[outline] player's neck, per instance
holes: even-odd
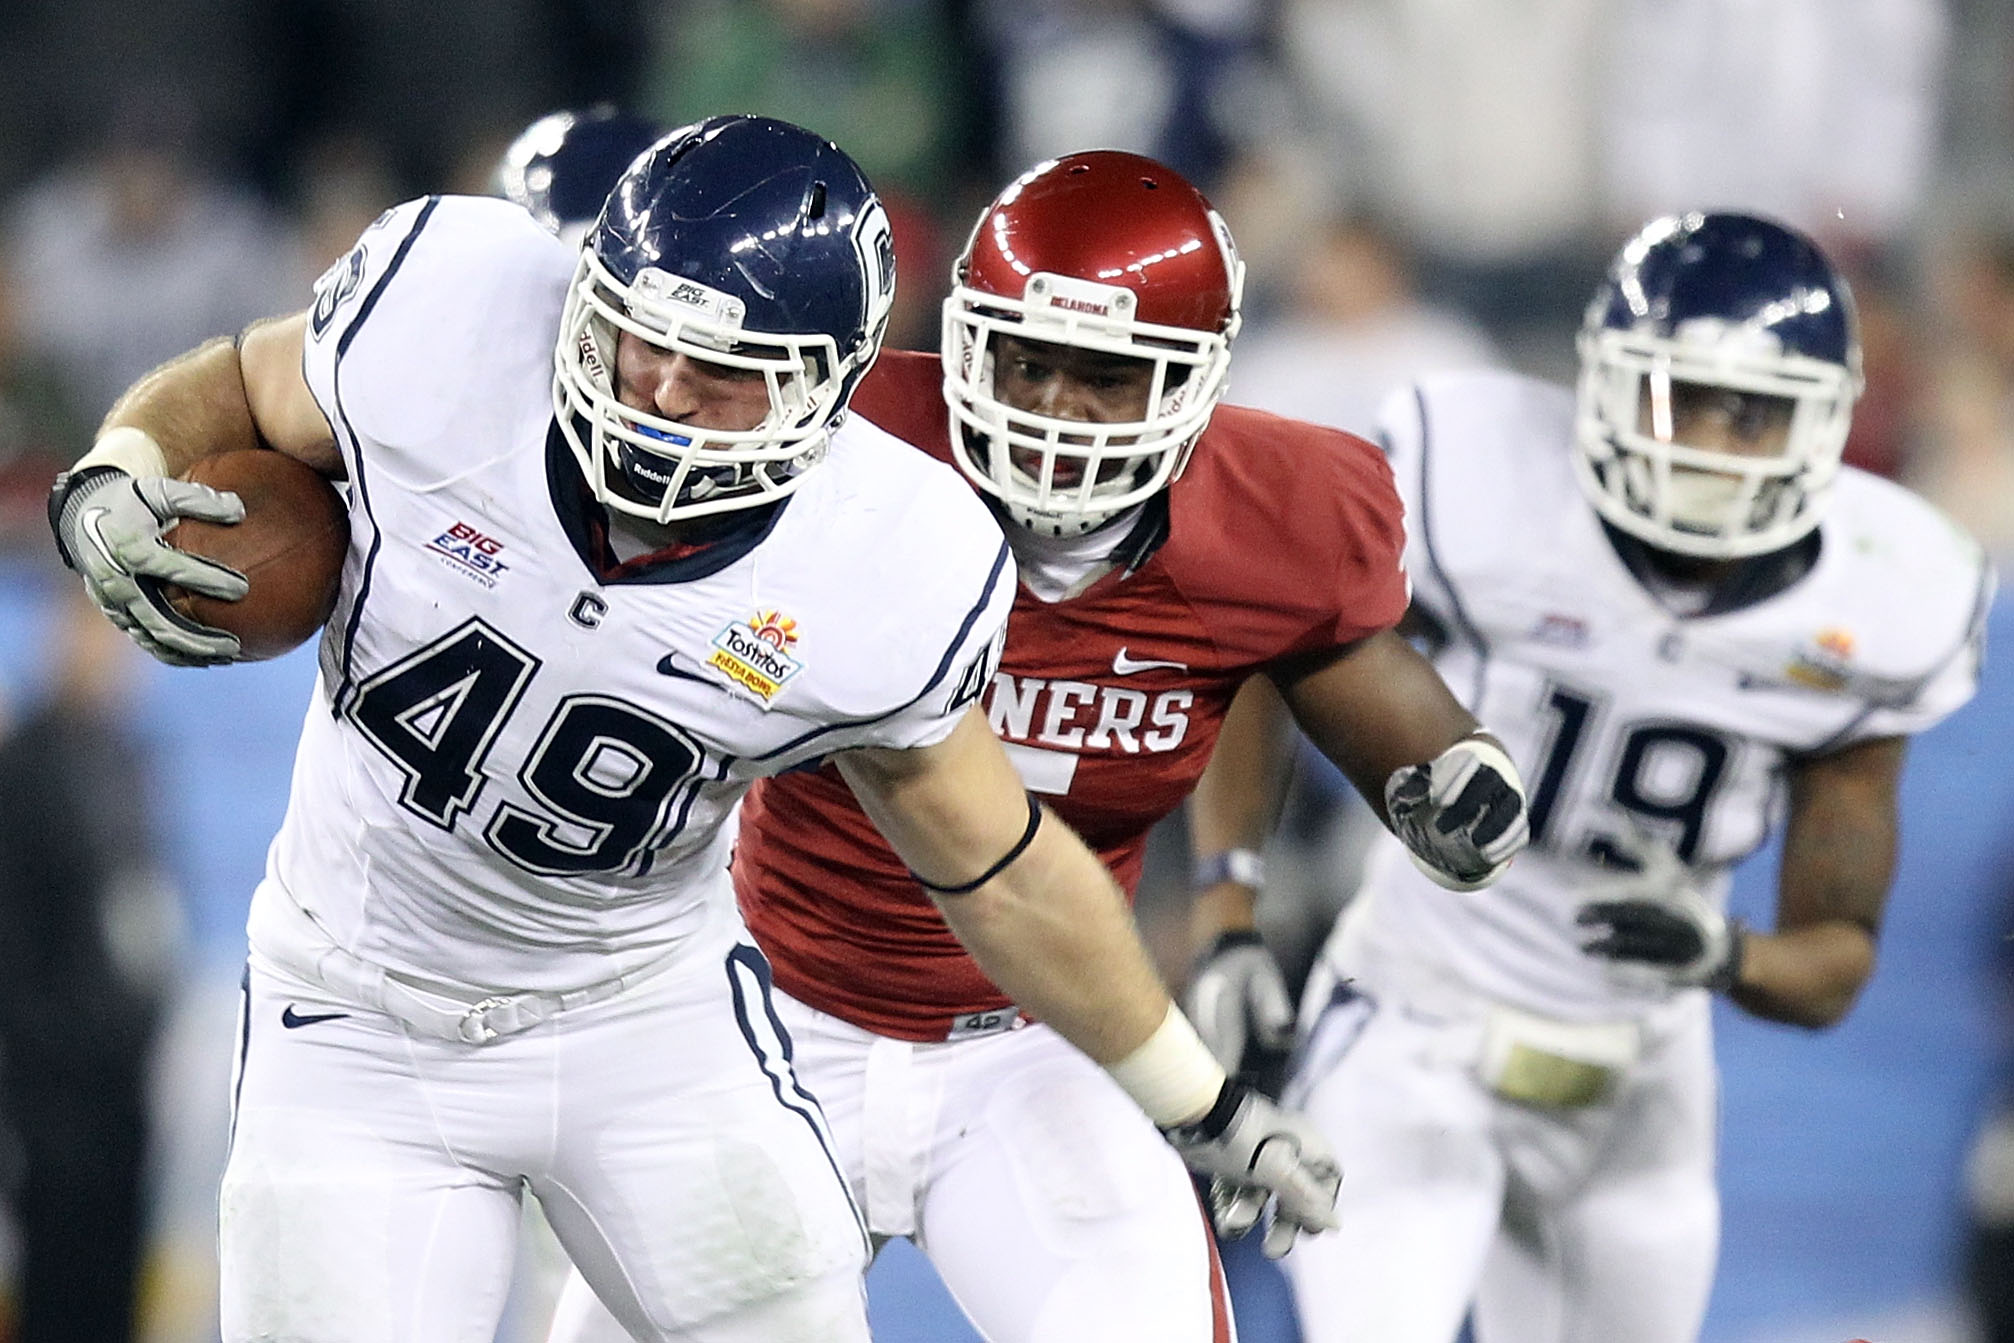
[[[1002,522],[1023,585],[1040,600],[1052,603],[1073,598],[1094,585],[1118,564],[1114,552],[1123,547],[1140,510],[1135,508],[1088,532],[1063,537],[1040,534],[1003,516]]]
[[[1659,577],[1676,586],[1706,589],[1716,588],[1726,581],[1740,565],[1742,561],[1686,555],[1646,546],[1643,555],[1645,565]]]
[[[627,578],[737,539],[752,544],[764,534],[788,499],[773,499],[694,518],[683,518],[667,523],[598,501],[557,423],[549,431],[547,449],[549,483],[561,522],[584,562],[604,578]],[[605,483],[625,500],[646,504],[623,490],[620,475],[612,470]]]
[[[734,534],[766,517],[773,510],[772,506],[740,510],[666,523],[659,523],[614,510],[606,510],[608,548],[618,562],[625,564],[648,558],[673,558],[705,548]]]
[[[627,562],[656,552],[674,550],[693,544],[689,534],[692,529],[689,523],[657,523],[610,509],[608,513],[607,539],[610,550],[619,561]]]
[[[1732,559],[1687,556],[1660,550],[1604,522],[1603,529],[1627,567],[1667,608],[1686,616],[1717,614],[1751,605],[1789,588],[1809,572],[1819,556],[1820,536],[1816,531],[1782,549],[1759,555]]]

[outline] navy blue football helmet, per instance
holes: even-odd
[[[1653,220],[1623,247],[1588,310],[1578,339],[1581,364],[1575,461],[1581,485],[1605,520],[1661,549],[1694,557],[1731,558],[1769,552],[1794,543],[1819,524],[1830,498],[1862,379],[1855,315],[1847,284],[1811,239],[1774,221],[1733,213],[1692,213]],[[1736,451],[1726,437],[1714,443],[1682,442],[1683,407],[1714,396],[1766,451]]]
[[[665,128],[652,121],[619,112],[606,104],[587,109],[556,111],[532,123],[509,146],[497,166],[492,190],[528,210],[546,229],[575,245],[598,217],[611,188],[631,162],[664,134]]]
[[[585,243],[566,301],[557,349],[554,394],[559,423],[598,499],[614,510],[662,523],[765,504],[791,493],[822,456],[855,387],[878,353],[893,296],[894,256],[886,211],[856,164],[830,141],[778,119],[736,115],[710,118],[666,135],[621,176]],[[763,379],[770,411],[755,429],[735,431],[690,427],[622,403],[614,379],[617,343],[626,334],[656,347]]]

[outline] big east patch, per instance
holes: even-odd
[[[487,587],[495,587],[497,578],[510,567],[501,560],[502,543],[461,522],[456,522],[430,542],[427,548],[439,556],[453,568]]]

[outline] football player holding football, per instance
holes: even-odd
[[[1578,393],[1501,372],[1432,376],[1390,397],[1381,428],[1407,508],[1415,619],[1448,682],[1498,731],[1530,785],[1531,848],[1484,902],[1435,887],[1389,851],[1375,858],[1311,977],[1289,1097],[1324,1125],[1353,1176],[1339,1234],[1306,1244],[1286,1264],[1309,1343],[1451,1343],[1472,1310],[1476,1335],[1496,1343],[1692,1343],[1701,1328],[1717,1253],[1712,995],[1762,1018],[1817,1029],[1840,1021],[1871,974],[1897,850],[1897,791],[1907,743],[1973,694],[1994,578],[1979,545],[1915,495],[1840,462],[1862,372],[1849,289],[1815,244],[1782,224],[1734,213],[1659,218],[1626,243],[1586,313]],[[1748,928],[1724,910],[1731,870],[1782,822],[1783,850],[1773,928]],[[1257,773],[1213,782],[1213,797],[1264,785]]]
[[[960,467],[1003,524],[1020,569],[1005,651],[983,687],[983,708],[1028,786],[1085,836],[1129,891],[1139,879],[1149,828],[1181,803],[1203,770],[1234,692],[1254,675],[1276,682],[1301,723],[1385,816],[1430,880],[1473,891],[1500,874],[1524,838],[1523,794],[1511,763],[1394,627],[1407,603],[1399,497],[1379,451],[1354,436],[1220,403],[1238,323],[1242,268],[1223,220],[1183,177],[1141,156],[1100,150],[1039,164],[1012,183],[978,219],[945,306],[942,357],[889,351],[861,386],[855,412]],[[771,961],[799,1076],[821,1099],[870,1234],[914,1240],[983,1335],[997,1343],[1130,1338],[1203,1343],[1235,1336],[1212,1235],[1183,1168],[1120,1088],[1062,1039],[1042,1012],[968,954],[835,768],[765,780],[745,799],[733,874],[745,918]],[[622,1335],[575,1280],[562,1301],[554,1343],[614,1343]],[[1258,1202],[1219,1186],[1212,1199],[1222,1229],[1238,1234],[1259,1218]],[[1267,1249],[1284,1253],[1297,1228],[1276,1218]],[[1248,927],[1223,940],[1228,953],[1255,940]]]
[[[1086,1053],[1197,1168],[1304,1229],[1327,1224],[1338,1176],[1313,1133],[1225,1075],[1161,987],[1115,885],[1091,852],[1023,788],[976,700],[991,679],[1015,585],[1013,561],[992,518],[955,474],[846,408],[878,349],[895,277],[885,212],[853,161],[822,138],[773,119],[729,115],[671,132],[626,169],[584,246],[569,247],[508,201],[435,196],[389,210],[320,281],[312,309],[192,351],[134,386],[50,501],[59,547],[106,613],[165,660],[208,664],[235,653],[232,636],[187,622],[159,599],[163,581],[230,599],[245,580],[172,550],[161,533],[178,516],[233,521],[239,502],[176,477],[206,453],[268,445],[346,482],[351,540],[284,822],[253,900],[230,1154],[220,1199],[223,1339],[488,1340],[504,1307],[521,1197],[535,1195],[573,1261],[638,1340],[866,1339],[860,1278],[867,1238],[823,1115],[794,1072],[766,961],[747,938],[727,875],[730,812],[755,778],[831,760],[986,972]]]

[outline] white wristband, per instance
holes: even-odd
[[[1171,1003],[1161,1024],[1151,1036],[1127,1056],[1107,1066],[1107,1071],[1158,1127],[1171,1128],[1200,1119],[1214,1106],[1228,1076],[1182,1013]]]
[[[75,471],[98,466],[112,466],[137,478],[169,476],[164,452],[154,438],[145,431],[133,426],[118,426],[107,431],[98,438],[92,449],[76,462],[71,469]]]

